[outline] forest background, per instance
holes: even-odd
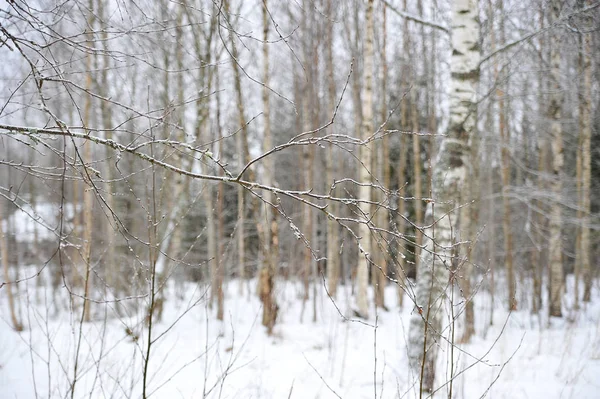
[[[161,340],[178,332],[198,310],[216,322],[216,341],[246,327],[233,323],[234,303],[242,299],[264,327],[263,337],[285,339],[285,325],[298,318],[302,324],[348,323],[374,332],[392,313],[406,321],[403,368],[412,370],[402,391],[453,396],[453,381],[470,368],[459,362],[458,352],[477,359],[468,345],[500,322],[502,335],[511,317],[522,323],[598,335],[599,206],[600,3],[595,1],[432,0],[428,1],[168,1],[9,1],[0,8],[1,95],[0,122],[0,237],[2,318],[31,355],[31,365],[46,364],[46,397],[92,395],[111,385],[114,396],[150,396]],[[133,342],[138,359],[117,377],[102,360],[118,331]],[[216,373],[220,391],[208,389],[208,367],[205,363],[202,396],[221,395],[232,364]],[[69,330],[69,340],[58,343],[50,325]],[[373,358],[374,395],[378,397],[377,350]],[[328,393],[337,393],[314,367]],[[588,357],[599,368],[595,346]],[[26,377],[39,381],[39,370]],[[208,343],[198,358],[209,354]]]

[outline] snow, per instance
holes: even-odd
[[[302,285],[278,280],[279,319],[273,337],[268,337],[260,323],[262,313],[258,299],[247,290],[256,286],[253,280],[247,285],[244,295],[238,295],[238,281],[230,281],[226,287],[225,322],[218,322],[207,301],[208,286],[192,284],[169,286],[163,321],[154,326],[148,378],[148,393],[157,398],[337,398],[411,398],[418,397],[418,378],[408,366],[407,348],[410,307],[397,308],[395,287],[387,287],[386,295],[389,311],[372,311],[368,321],[347,320],[339,314],[350,311],[351,296],[348,287],[340,287],[340,296],[333,303],[321,288],[317,302],[318,322],[312,323],[312,302],[302,311]],[[451,367],[454,363],[453,398],[477,398],[487,394],[494,398],[598,398],[600,390],[600,302],[596,287],[592,304],[577,312],[571,311],[564,320],[532,317],[527,310],[506,314],[497,298],[493,325],[489,326],[489,298],[485,291],[476,295],[477,334],[470,344],[455,346],[452,363],[450,347],[442,343],[437,369],[436,386],[442,387],[433,397],[448,397]],[[17,296],[26,330],[18,334],[11,329],[6,295],[0,292],[0,398],[70,397],[69,387],[73,377],[79,332],[80,304],[70,311],[68,297],[63,290],[55,298],[50,288],[36,288],[35,280],[20,284]],[[119,318],[114,303],[92,305],[94,321],[83,323],[75,397],[108,398],[137,398],[142,396],[143,363],[147,330],[142,305],[137,312],[121,305]],[[139,337],[135,339],[125,331],[129,328]],[[143,304],[146,298],[128,300]]]
[[[4,232],[11,232],[15,237],[18,242],[27,243],[34,243],[36,231],[37,232],[39,241],[56,239],[58,235],[60,219],[60,211],[58,206],[49,202],[45,202],[36,205],[35,208],[29,203],[24,203],[7,218],[1,221]],[[64,212],[65,220],[68,221],[72,219],[74,214],[74,209],[73,205],[69,203],[64,203]],[[64,227],[71,226],[67,222]]]

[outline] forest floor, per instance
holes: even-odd
[[[398,307],[395,288],[391,286],[386,290],[387,311],[372,312],[370,319],[364,322],[344,319],[340,314],[351,314],[350,288],[342,286],[335,304],[320,286],[316,303],[309,301],[302,311],[303,288],[300,284],[281,281],[277,288],[280,316],[273,336],[267,336],[261,324],[262,307],[254,294],[255,282],[244,283],[244,294],[239,296],[239,282],[234,280],[226,284],[225,322],[218,322],[215,317],[216,309],[209,308],[207,286],[192,284],[170,288],[162,322],[154,324],[147,378],[147,393],[156,398],[418,398],[418,376],[407,366],[407,331],[412,308],[406,300],[403,308]],[[54,297],[50,288],[35,288],[35,281],[20,284],[17,299],[25,330],[19,334],[11,329],[7,297],[0,289],[0,398],[69,398],[77,358],[77,376],[74,398],[137,398],[142,396],[143,362],[147,350],[143,310],[133,311],[128,316],[124,306],[119,307],[122,316],[116,317],[115,303],[93,304],[94,320],[80,325],[81,307],[70,310],[66,295]],[[499,300],[495,301],[492,326],[491,297],[483,290],[475,296],[477,334],[469,344],[457,344],[452,352],[447,344],[440,348],[436,386],[441,387],[434,397],[448,397],[451,388],[455,398],[600,398],[600,294],[596,283],[592,303],[578,311],[566,310],[564,319],[550,319],[534,316],[527,310],[508,313]],[[316,306],[318,320],[313,323],[313,311]],[[456,337],[461,329],[458,321]]]

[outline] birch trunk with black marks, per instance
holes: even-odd
[[[478,8],[476,0],[457,0],[453,2],[452,15],[452,47],[450,93],[450,121],[447,134],[442,141],[432,175],[432,187],[433,201],[428,204],[426,217],[433,226],[425,231],[425,246],[418,260],[418,274],[415,303],[416,309],[411,317],[409,339],[409,363],[420,376],[420,392],[431,392],[434,387],[436,361],[438,348],[442,341],[442,321],[445,315],[449,274],[456,253],[460,251],[455,245],[460,209],[461,192],[470,167],[470,139],[476,128],[476,97],[479,78],[479,33]],[[469,226],[461,225],[460,230],[468,231]]]
[[[549,242],[550,253],[549,258],[550,275],[549,282],[549,294],[550,316],[562,317],[562,298],[564,287],[563,281],[564,277],[562,258],[562,235],[561,231],[562,225],[562,176],[564,162],[562,128],[561,124],[563,96],[561,90],[560,76],[561,55],[560,46],[561,38],[559,32],[555,31],[550,42],[550,58],[551,68],[550,73],[551,85],[551,95],[548,113],[550,120],[552,163],[552,180],[550,189],[553,197],[550,213],[549,231],[550,235]],[[551,6],[552,20],[556,21],[560,16],[561,4],[560,0],[553,0]]]

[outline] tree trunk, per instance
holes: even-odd
[[[276,229],[272,228],[277,225],[276,216],[276,211],[266,204],[262,207],[264,214],[258,224],[261,245],[262,259],[259,281],[260,287],[259,291],[260,299],[263,304],[263,312],[262,323],[267,329],[267,333],[271,335],[275,324],[278,310],[274,292],[278,247],[276,235]],[[269,29],[268,6],[268,0],[263,0],[262,14],[263,20],[263,90],[262,94],[264,121],[263,152],[269,151],[273,146],[270,119],[269,82],[269,54],[268,33]],[[264,180],[266,185],[273,186],[275,182],[273,156],[264,159]],[[265,199],[272,204],[276,203],[274,194],[265,192]]]
[[[398,174],[398,210],[397,231],[398,237],[404,237],[406,230],[406,222],[405,218],[406,208],[406,204],[405,200],[407,183],[406,178],[407,158],[408,152],[406,135],[403,131],[400,135]],[[396,260],[397,264],[396,274],[398,283],[398,300],[399,306],[403,306],[403,301],[408,273],[408,267],[405,253],[409,252],[405,244],[405,240],[401,239],[398,242],[397,256]],[[408,130],[408,109],[406,99],[402,98],[400,106],[401,130]],[[405,19],[403,25],[403,52],[407,57],[410,49],[409,42],[408,20]],[[401,83],[402,90],[407,90],[409,86],[407,73],[403,72],[401,76]],[[405,13],[407,10],[407,0],[404,0],[403,6]],[[403,66],[406,72],[407,68],[406,60],[403,60]]]
[[[8,242],[4,231],[3,230],[2,223],[5,218],[3,206],[2,202],[0,202],[0,255],[2,259],[2,263],[4,274],[4,278],[6,285],[6,290],[8,298],[10,314],[13,328],[16,331],[23,331],[23,325],[18,320],[15,305],[14,295],[12,290],[13,280],[10,276],[10,271],[8,253]]]
[[[230,26],[229,35],[234,76],[234,83],[236,95],[236,101],[240,130],[236,135],[236,146],[238,161],[238,167],[241,171],[245,164],[249,161],[248,141],[248,131],[245,116],[245,110],[241,83],[240,68],[238,64],[238,53],[233,30]],[[239,290],[241,295],[243,292],[243,286],[245,277],[245,263],[246,259],[245,236],[246,212],[246,195],[244,187],[238,185],[237,198],[237,206],[238,220],[237,233],[238,255],[238,271],[240,282]],[[224,1],[225,11],[229,16],[229,1]]]
[[[531,263],[533,267],[533,287],[532,312],[537,313],[542,309],[542,291],[544,270],[542,264],[542,255],[545,239],[542,227],[545,223],[545,219],[544,212],[545,208],[544,201],[538,199],[533,200],[534,213],[534,223],[532,239],[534,247],[531,256]],[[546,188],[545,178],[547,171],[546,165],[548,156],[547,141],[545,135],[545,131],[538,135],[537,149],[539,154],[538,159],[538,168],[537,189],[543,192]],[[544,79],[540,73],[538,80],[539,92],[547,92],[544,83]],[[544,29],[544,9],[539,11],[540,27]],[[540,36],[539,42],[539,46],[542,50],[546,48],[542,36]],[[544,52],[539,52],[540,63],[544,63]],[[541,102],[539,107],[542,108]]]
[[[377,227],[381,230],[376,236],[380,239],[375,245],[374,251],[377,255],[374,269],[375,271],[375,305],[381,308],[385,309],[385,288],[387,284],[388,275],[388,260],[389,256],[387,231],[389,230],[389,201],[384,192],[380,192],[378,200],[380,204],[376,214]],[[381,102],[380,106],[381,124],[385,123],[387,119],[387,105],[386,101],[387,85],[387,56],[386,52],[387,34],[386,5],[382,4],[383,10],[381,56]],[[389,164],[389,135],[384,133],[381,144],[377,149],[377,164],[376,166],[377,176],[382,179],[383,186],[386,190],[390,190],[391,184],[391,180]]]
[[[414,206],[415,218],[414,223],[420,228],[422,227],[423,221],[422,199],[423,195],[422,188],[422,163],[420,139],[419,107],[418,100],[417,89],[411,90],[411,129],[413,133],[412,139],[413,155],[413,174],[414,183],[413,188]],[[417,260],[420,254],[420,247],[423,241],[421,229],[417,229],[415,231],[415,260]],[[425,40],[424,26],[421,24],[419,33],[421,40],[422,48],[421,46],[423,60],[426,64]],[[419,17],[423,17],[423,9],[422,2],[418,2]],[[414,52],[418,51],[415,43]],[[417,76],[413,76],[413,80],[417,80]],[[424,70],[426,70],[426,65],[424,65]]]
[[[371,195],[371,175],[369,169],[371,165],[371,147],[367,141],[373,133],[373,83],[374,61],[374,37],[373,6],[374,0],[368,0],[366,12],[366,34],[364,46],[364,93],[362,107],[362,113],[363,117],[361,137],[362,143],[359,150],[359,180],[361,184],[359,188],[360,212],[359,216],[360,220],[358,232],[359,240],[359,253],[357,269],[357,300],[358,312],[362,318],[368,318],[368,300],[367,295],[369,268],[371,267],[371,243],[370,220],[372,216]]]
[[[558,317],[562,316],[563,273],[562,254],[562,236],[561,232],[562,222],[562,177],[564,160],[563,153],[563,142],[561,121],[563,97],[561,93],[560,74],[561,55],[560,46],[561,38],[559,34],[555,33],[550,43],[550,54],[551,69],[550,74],[551,82],[551,95],[548,115],[551,121],[552,153],[552,168],[553,180],[551,184],[551,190],[553,198],[550,215],[550,240],[549,244],[550,250],[550,268],[549,291],[550,315]],[[560,0],[553,0],[551,6],[553,22],[559,18],[561,7]]]
[[[91,257],[92,241],[92,225],[93,195],[95,188],[91,178],[92,173],[86,168],[92,165],[92,143],[86,140],[84,143],[83,155],[84,163],[82,174],[87,186],[83,193],[84,201],[83,220],[84,230],[82,255],[85,269],[83,301],[83,319],[89,322],[91,318],[90,311],[90,300],[89,302],[90,288]],[[86,129],[91,125],[91,115],[92,97],[86,94],[83,109],[83,124]],[[92,54],[86,54],[86,76],[85,87],[90,92],[92,88]],[[94,22],[94,14],[92,10],[89,15],[88,20],[88,26],[93,28]],[[90,45],[93,46],[93,37],[90,32]]]
[[[590,201],[591,189],[591,166],[592,104],[592,34],[588,33],[583,36],[582,61],[582,80],[581,112],[580,116],[581,120],[580,126],[581,130],[581,167],[582,171],[581,192],[581,202],[580,207],[582,215],[581,220],[581,225],[580,254],[582,277],[584,283],[583,302],[591,302],[591,294],[592,280],[590,256],[590,221],[591,205]],[[591,26],[593,22],[589,18],[586,22]],[[586,3],[591,4],[589,0]]]
[[[499,78],[498,62],[494,62],[494,81],[497,87],[495,95],[499,108],[499,130],[501,141],[501,170],[502,192],[503,217],[502,221],[503,229],[505,263],[505,268],[508,287],[508,310],[512,311],[517,309],[516,291],[516,282],[513,261],[513,251],[510,201],[509,194],[511,169],[509,149],[510,143],[510,134],[507,120],[507,114],[505,108],[506,102],[503,91],[500,87]],[[503,1],[499,0],[494,6],[493,1],[489,1],[491,25],[491,51],[496,51],[496,36],[493,24],[493,15],[496,8],[500,9],[500,16],[498,29],[501,41],[500,46],[505,44],[504,36]]]
[[[425,249],[418,261],[418,274],[415,303],[416,309],[411,317],[409,341],[409,360],[412,367],[420,373],[420,392],[431,392],[434,387],[436,360],[446,300],[445,290],[449,279],[448,270],[452,265],[456,250],[453,246],[459,217],[457,209],[470,164],[469,138],[476,131],[476,96],[479,77],[479,28],[477,3],[472,0],[458,0],[453,3],[452,18],[452,42],[450,108],[450,121],[447,134],[442,141],[433,172],[433,201],[428,205],[427,216],[434,223],[425,235],[432,238],[426,239]],[[461,224],[461,231],[469,232],[469,227]]]
[[[328,292],[334,299],[337,293],[337,288],[340,276],[339,247],[339,230],[336,220],[327,219],[327,270]],[[331,19],[327,23],[327,53],[326,57],[328,89],[328,117],[332,117],[335,111],[336,99],[336,92],[334,70],[333,45],[334,36],[333,31],[333,16],[334,10],[332,4],[333,0],[328,0],[327,6],[328,14]],[[327,149],[326,166],[326,178],[327,184],[334,184],[334,180],[337,170],[334,160],[334,146],[330,144]],[[334,201],[329,204],[329,212],[336,215],[338,211],[338,203]],[[334,187],[334,190],[330,191],[330,195],[335,196],[336,191]]]
[[[414,223],[421,229],[423,222],[422,197],[422,164],[420,146],[420,139],[419,132],[420,128],[419,124],[419,120],[416,89],[411,89],[411,119],[412,141],[413,167],[413,178],[414,182],[413,187],[414,207],[415,217]],[[418,259],[420,252],[420,246],[422,243],[422,233],[419,229],[415,229],[415,259]]]
[[[118,227],[110,222],[117,218],[113,216],[113,212],[116,213],[114,197],[113,171],[112,162],[106,162],[104,172],[104,184],[106,193],[107,219],[104,224],[105,234],[105,241],[104,250],[106,251],[104,263],[106,284],[109,289],[113,290],[113,295],[117,296],[120,290],[126,288],[119,281],[119,269],[115,260],[116,235],[115,232]],[[101,25],[101,37],[104,53],[102,57],[102,64],[100,77],[100,81],[96,80],[96,84],[99,95],[104,98],[108,98],[109,94],[108,90],[110,83],[108,79],[108,72],[111,67],[108,45],[108,36],[107,31],[108,25],[106,18],[105,6],[103,0],[97,0],[97,13],[99,17]],[[112,118],[110,110],[110,105],[108,101],[100,100],[100,111],[104,133],[107,140],[113,140],[112,122]],[[107,148],[107,159],[111,158],[110,152]]]
[[[176,264],[164,270],[165,274],[161,276],[161,287],[165,283],[170,273],[170,269],[177,266],[181,261],[184,232],[184,226],[183,222],[188,202],[188,197],[189,179],[182,174],[176,174],[173,177],[174,186],[172,190],[173,196],[172,201],[175,205],[172,209],[172,216],[175,221],[172,232],[168,231],[164,234],[171,234],[170,243],[168,247],[168,258],[174,259]],[[174,114],[176,125],[182,128],[176,128],[174,134],[174,139],[178,142],[185,143],[185,110],[183,72],[176,73],[176,96],[175,101],[176,111]],[[178,5],[175,25],[175,42],[180,44],[183,40],[183,7]],[[186,169],[189,163],[178,151],[174,151],[172,157],[172,163],[179,168]],[[178,45],[175,48],[175,66],[177,71],[182,71],[184,68],[182,46]],[[170,259],[165,259],[165,262],[170,263]]]
[[[473,262],[471,259],[471,253],[473,233],[475,222],[472,217],[474,213],[473,209],[474,204],[467,202],[474,190],[474,183],[473,179],[465,179],[463,187],[463,192],[467,195],[461,196],[460,223],[460,241],[465,243],[460,246],[459,258],[456,273],[458,276],[457,280],[460,286],[465,303],[464,314],[465,312],[465,326],[460,339],[461,343],[468,343],[475,332],[474,323],[474,307],[471,282],[473,271]]]

